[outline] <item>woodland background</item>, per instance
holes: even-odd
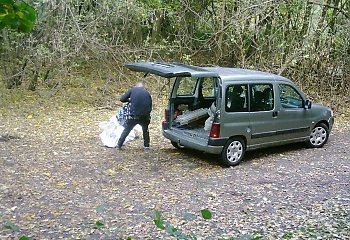
[[[220,0],[46,0],[26,1],[35,11],[23,2],[16,1],[20,10],[13,8],[14,0],[0,0],[0,239],[118,239],[161,239],[166,234],[176,236],[172,228],[160,231],[164,219],[187,234],[192,233],[202,239],[276,239],[348,239],[350,235],[349,173],[350,67],[350,0]],[[159,137],[164,108],[171,81],[147,75],[147,86],[155,99],[150,130],[152,151],[140,152],[142,141],[134,141],[127,146],[127,150],[116,153],[114,149],[102,147],[99,137],[98,123],[116,114],[116,99],[142,75],[128,71],[123,65],[136,61],[175,61],[202,66],[215,65],[263,70],[283,75],[296,82],[312,101],[322,103],[334,109],[336,120],[328,145],[321,149],[305,149],[298,144],[248,153],[245,162],[234,168],[221,168],[216,157],[188,150],[183,152],[174,149],[167,139]],[[212,221],[203,221],[197,213],[206,208],[214,213]]]
[[[344,103],[349,103],[350,73],[350,1],[342,0],[317,0],[313,1],[297,0],[251,0],[245,1],[235,0],[140,0],[136,1],[116,0],[43,0],[39,1],[27,1],[37,12],[35,27],[30,33],[20,33],[15,30],[4,28],[0,31],[0,74],[3,96],[7,96],[3,89],[13,89],[11,94],[19,91],[49,97],[56,95],[64,96],[73,103],[81,102],[101,106],[129,87],[136,79],[131,72],[123,68],[124,64],[137,61],[177,61],[197,65],[216,65],[257,69],[280,74],[294,80],[312,100],[329,104],[336,111],[344,112]],[[150,81],[150,90],[156,92],[163,90],[167,94],[164,80]]]

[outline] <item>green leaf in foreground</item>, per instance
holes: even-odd
[[[7,221],[3,223],[3,227],[6,229],[11,230],[18,230],[18,228],[15,224],[10,221]]]
[[[20,32],[30,32],[34,27],[34,23],[36,19],[36,12],[33,7],[26,3],[27,2],[22,1],[18,3],[12,0],[0,0],[0,30],[5,27],[15,29]]]
[[[163,225],[163,220],[161,219],[161,215],[159,211],[156,211],[155,213],[155,217],[154,222],[156,226],[160,229],[164,230],[165,228],[164,223]]]
[[[210,220],[212,218],[212,214],[208,209],[205,209],[201,210],[202,217],[207,220]]]
[[[23,237],[19,238],[19,240],[30,240],[30,238],[25,236],[21,236]]]
[[[13,225],[8,223],[4,223],[6,224],[3,224],[3,226],[5,229],[9,229],[12,230],[13,229]]]
[[[99,228],[103,227],[104,225],[105,224],[99,221],[96,221],[95,225]]]

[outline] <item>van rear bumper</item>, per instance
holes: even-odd
[[[208,145],[208,140],[204,141],[205,140],[201,141],[203,139],[194,139],[189,136],[184,136],[186,135],[170,130],[172,129],[164,129],[163,132],[163,136],[171,141],[178,143],[188,148],[189,148],[209,153],[214,154],[219,154],[222,152],[223,146],[215,145],[216,146],[210,145]]]
[[[229,138],[228,137],[222,138],[211,138],[210,136],[208,143],[208,145],[215,146],[223,146],[221,147],[225,146],[226,143]]]

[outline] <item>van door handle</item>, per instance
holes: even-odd
[[[272,113],[273,117],[277,117],[278,115],[278,111],[275,111]]]

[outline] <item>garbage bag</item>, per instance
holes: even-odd
[[[124,128],[119,122],[116,116],[115,115],[111,117],[109,121],[104,121],[99,123],[99,127],[103,130],[101,134],[100,133],[100,138],[104,146],[113,148],[117,146],[118,141],[124,129]],[[136,125],[130,132],[126,139],[124,143],[126,143],[133,140],[141,133],[142,133],[142,128],[140,125]]]
[[[208,112],[209,118],[206,119],[204,127],[204,130],[208,131],[209,129],[210,131],[214,118],[216,109],[215,102],[214,102],[208,110]]]
[[[118,120],[119,124],[125,127],[126,122],[127,118],[130,114],[131,109],[130,107],[130,103],[126,103],[118,112],[116,116]]]
[[[208,117],[205,122],[204,126],[204,130],[208,131],[212,129],[211,128],[213,123],[213,118],[212,117]]]

